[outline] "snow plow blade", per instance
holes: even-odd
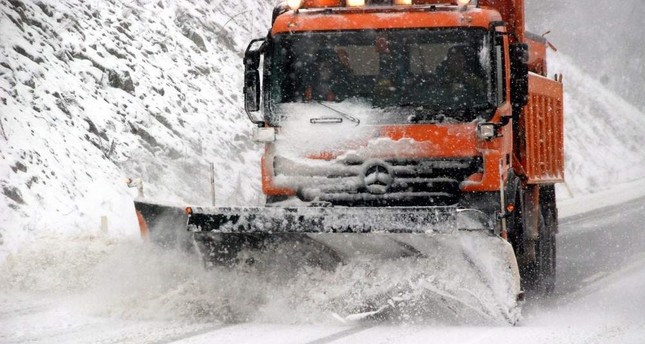
[[[183,250],[192,250],[193,244],[192,235],[186,230],[186,226],[188,217],[185,210],[179,207],[169,206],[135,201],[135,208],[142,238],[154,242],[155,244],[165,248],[177,248]]]
[[[224,233],[278,232],[315,233],[368,233],[373,232],[408,233],[449,232],[456,229],[471,230],[482,230],[491,229],[491,225],[483,213],[474,210],[451,207],[385,207],[381,208],[371,207],[300,207],[218,208],[207,208],[189,207],[185,209],[188,214],[187,227],[189,231],[198,232],[216,231]]]
[[[334,290],[333,284],[342,283],[354,277],[344,278],[343,274],[354,276],[356,268],[370,270],[357,283],[364,284],[367,290],[360,302],[350,302],[346,296],[331,297],[325,304],[343,314],[342,319],[378,318],[405,308],[409,300],[424,299],[423,309],[443,318],[448,315],[456,319],[472,318],[514,323],[519,319],[519,298],[521,294],[517,264],[511,245],[493,232],[493,222],[481,211],[451,207],[402,207],[364,208],[336,207],[250,208],[200,207],[176,208],[139,202],[135,202],[136,209],[148,227],[150,240],[167,247],[181,247],[195,251],[203,258],[207,266],[252,266],[261,270],[300,271],[304,267],[314,267],[332,274],[327,284]],[[384,274],[392,283],[379,280]]]

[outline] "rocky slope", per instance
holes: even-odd
[[[132,222],[130,202],[134,193],[125,186],[125,177],[142,178],[146,196],[160,200],[203,203],[209,200],[209,163],[216,163],[218,204],[257,202],[257,171],[258,149],[247,141],[251,126],[241,108],[240,91],[242,82],[241,55],[249,39],[266,34],[271,6],[268,1],[190,1],[186,0],[132,1],[113,0],[92,2],[80,1],[0,0],[0,232],[70,228],[95,228],[101,215],[108,215],[115,228]]]

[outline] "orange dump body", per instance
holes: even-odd
[[[521,169],[527,177],[527,184],[550,184],[564,182],[563,115],[563,103],[562,98],[563,90],[562,83],[534,74],[529,74],[529,101],[526,107],[520,123],[520,132],[516,134],[520,140],[518,156],[521,165]]]

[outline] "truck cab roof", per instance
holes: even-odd
[[[491,23],[501,21],[502,17],[497,11],[490,9],[484,9],[470,6],[465,10],[456,6],[442,5],[421,5],[417,6],[385,6],[363,7],[359,8],[351,7],[317,8],[303,9],[296,11],[288,11],[278,16],[275,21],[271,33],[275,34],[309,31],[332,31],[374,29],[406,29],[460,27],[480,27],[487,30]]]

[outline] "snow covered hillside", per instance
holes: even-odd
[[[625,100],[601,84],[594,76],[586,74],[567,57],[560,54],[551,55],[550,73],[563,73],[565,89],[565,144],[566,186],[560,185],[560,196],[569,197],[596,192],[609,188],[616,184],[645,178],[645,115]]]
[[[136,191],[126,187],[124,180],[128,177],[143,179],[146,198],[175,203],[209,203],[208,163],[215,163],[218,205],[255,204],[262,201],[259,194],[259,147],[248,141],[251,126],[243,114],[241,94],[242,74],[241,55],[249,39],[265,35],[274,1],[114,0],[90,2],[79,0],[0,0],[0,214],[0,236],[5,243],[34,232],[97,230],[101,215],[108,216],[110,231],[119,235],[137,233],[132,203]],[[597,191],[609,185],[607,181],[620,182],[645,177],[645,147],[643,114],[579,69],[567,57],[556,56],[550,72],[564,72],[566,88],[566,145],[568,189],[561,188],[561,197]]]
[[[209,203],[209,162],[216,163],[218,197],[219,204],[238,204],[258,201],[258,148],[248,141],[251,126],[243,112],[240,96],[242,82],[241,55],[249,39],[265,35],[270,21],[271,1],[244,0],[236,2],[171,0],[149,1],[41,1],[1,0],[0,6],[0,236],[19,235],[22,231],[96,229],[101,215],[109,215],[110,228],[121,229],[134,224],[131,201],[136,192],[126,188],[125,177],[143,178],[145,196],[163,201]]]

